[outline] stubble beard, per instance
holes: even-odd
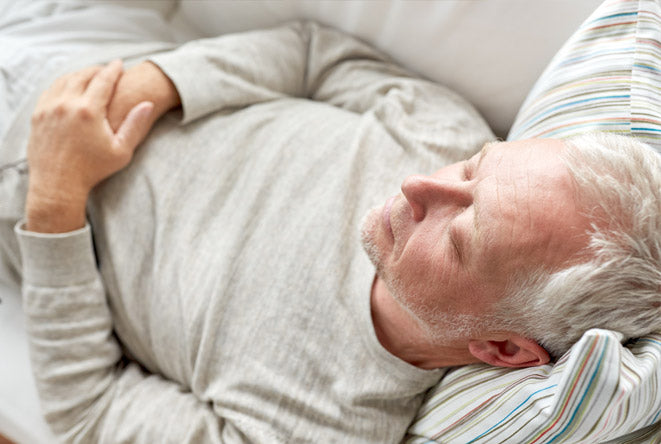
[[[449,314],[442,311],[441,307],[433,307],[412,302],[417,299],[409,294],[402,280],[388,273],[384,265],[383,253],[379,247],[377,240],[378,225],[381,221],[381,208],[377,207],[370,210],[363,218],[360,229],[362,246],[372,263],[376,268],[376,273],[382,280],[395,301],[411,316],[425,333],[430,343],[441,345],[448,345],[455,342],[459,339],[469,336],[479,322],[476,317],[458,314]]]
[[[380,257],[379,250],[376,240],[380,209],[376,207],[368,211],[366,215],[363,218],[360,225],[361,243],[370,260],[375,267],[377,275],[380,275],[382,268],[382,261]]]

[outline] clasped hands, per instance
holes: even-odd
[[[71,231],[85,226],[85,206],[91,190],[99,183],[128,165],[137,146],[146,136],[156,120],[164,113],[180,104],[180,98],[173,84],[157,66],[146,61],[124,72],[121,61],[117,60],[105,66],[94,66],[60,77],[41,96],[33,114],[28,149],[29,183],[26,204],[26,230],[50,233]]]

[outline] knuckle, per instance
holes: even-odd
[[[53,116],[59,117],[63,117],[67,116],[70,112],[70,109],[69,105],[63,102],[59,102],[55,104],[54,104],[50,112]]]
[[[93,111],[92,107],[86,104],[81,105],[61,99],[46,101],[37,105],[31,116],[32,122],[41,122],[48,120],[62,121],[76,117],[88,118],[93,115]]]
[[[90,120],[94,118],[94,110],[89,104],[85,103],[81,103],[80,105],[79,103],[76,109],[76,113],[77,117],[83,120]]]

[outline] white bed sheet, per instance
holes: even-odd
[[[20,296],[17,291],[0,285],[0,352],[2,356],[0,367],[0,433],[20,443],[47,444],[55,441],[40,413],[37,394],[32,377],[31,367],[29,359],[27,340],[21,307]]]
[[[169,42],[182,41],[190,37],[169,24],[163,12],[171,12],[170,2],[112,2],[76,0],[64,2],[45,0],[0,0],[0,98],[0,140],[14,114],[32,90],[61,66],[78,55],[110,43],[123,43],[151,41],[162,41]],[[137,6],[154,5],[153,10]]]

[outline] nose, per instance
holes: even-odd
[[[437,207],[444,207],[449,209],[469,206],[473,201],[472,188],[469,182],[457,180],[456,181],[421,175],[414,175],[406,178],[401,185],[401,189],[405,197],[413,211],[413,216],[414,220],[419,222],[423,219],[430,209]]]

